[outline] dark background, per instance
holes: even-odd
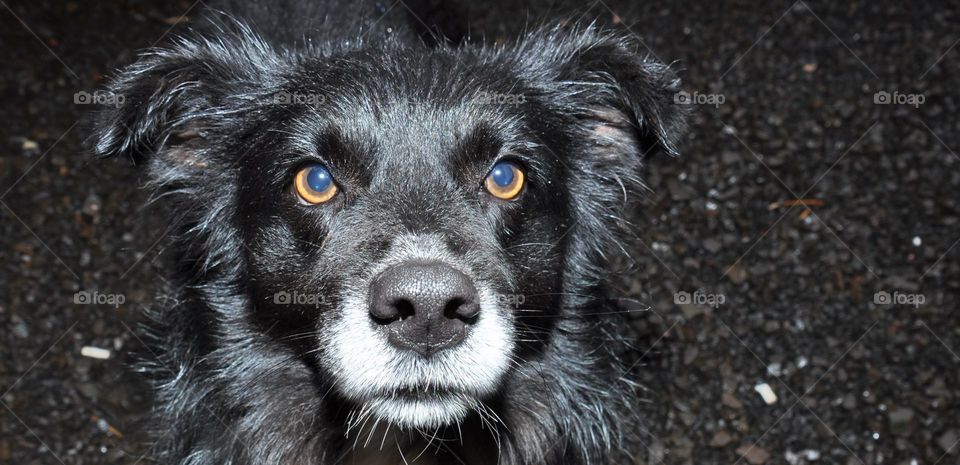
[[[956,2],[736,1],[625,2],[610,0],[584,5],[541,2],[520,6],[502,1],[455,4],[423,14],[427,21],[467,16],[474,36],[506,41],[532,19],[578,10],[585,18],[630,29],[663,60],[679,63],[687,91],[725,101],[717,107],[699,104],[681,159],[655,158],[647,168],[651,192],[635,213],[633,233],[616,265],[621,271],[618,295],[635,318],[630,333],[638,362],[633,369],[647,388],[648,448],[637,452],[637,463],[676,464],[960,464],[960,316],[960,227],[960,124],[957,119],[960,64],[960,7]],[[94,90],[105,74],[133,60],[135,51],[162,40],[181,14],[193,19],[202,7],[189,1],[62,1],[0,1],[0,346],[0,464],[144,464],[148,446],[135,420],[152,406],[148,389],[125,365],[141,344],[131,330],[163,278],[165,223],[138,188],[139,174],[127,161],[92,163],[79,151],[84,129],[75,124],[90,107],[73,103],[74,92]],[[88,288],[126,296],[124,306],[75,305],[74,293]],[[725,298],[718,307],[674,304],[675,291],[696,291]],[[923,296],[923,305],[881,305],[873,299],[877,291]],[[877,91],[922,96],[923,105],[875,104]],[[111,349],[113,358],[103,361],[79,355],[84,345]],[[766,382],[779,399],[767,405],[753,387]],[[776,204],[799,198],[817,201],[787,209]]]

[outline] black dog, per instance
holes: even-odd
[[[638,175],[644,156],[657,151],[675,153],[684,118],[674,101],[679,82],[666,65],[648,58],[629,37],[591,27],[543,27],[510,46],[424,44],[398,11],[354,1],[347,6],[289,1],[270,7],[231,5],[229,20],[210,19],[188,36],[149,52],[120,72],[107,91],[125,96],[125,105],[99,112],[90,146],[99,157],[125,156],[145,163],[153,186],[174,206],[176,268],[172,304],[158,311],[152,333],[156,361],[146,368],[158,378],[161,464],[315,464],[356,463],[579,464],[628,463],[640,450],[635,387],[608,341],[618,339],[617,309],[605,296],[605,250],[613,243],[624,203],[640,185]]]

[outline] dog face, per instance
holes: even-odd
[[[282,95],[323,104],[282,107],[267,119],[278,135],[263,138],[240,169],[240,178],[276,180],[274,185],[252,181],[238,186],[249,258],[253,297],[265,326],[276,320],[302,319],[290,329],[312,327],[318,366],[333,380],[339,392],[377,416],[398,425],[429,428],[458,421],[482,399],[495,394],[513,358],[519,332],[514,314],[534,308],[549,309],[558,302],[560,275],[562,248],[542,245],[558,243],[571,214],[565,209],[567,192],[551,185],[565,176],[562,161],[536,138],[544,129],[524,120],[523,109],[484,101],[485,96],[510,91],[510,81],[482,75],[483,87],[465,87],[461,75],[484,71],[456,62],[457,56],[425,55],[418,62],[388,64],[391,54],[370,55],[359,66],[320,59],[302,64],[283,85]],[[297,192],[296,177],[314,171],[332,181],[318,187],[337,192],[328,200],[313,204]],[[298,305],[294,296],[316,296],[313,307]],[[488,188],[494,172],[513,179]],[[277,305],[274,295],[289,295],[293,305]]]
[[[100,156],[125,155],[147,161],[152,182],[180,206],[172,212],[180,228],[178,247],[187,285],[200,289],[215,318],[238,324],[298,358],[317,375],[320,394],[330,389],[361,412],[353,420],[371,416],[400,427],[431,428],[456,423],[503,390],[516,368],[536,360],[553,343],[564,317],[602,277],[602,253],[626,196],[639,185],[637,174],[645,152],[674,149],[681,120],[671,98],[678,84],[664,65],[645,60],[627,40],[591,30],[543,31],[510,48],[411,49],[389,44],[360,50],[344,46],[306,54],[276,51],[243,28],[231,40],[183,40],[174,47],[152,52],[119,75],[109,91],[124,95],[127,105],[101,113],[92,144]]]

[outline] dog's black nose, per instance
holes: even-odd
[[[476,320],[480,310],[479,295],[470,278],[463,273],[443,263],[409,263],[394,266],[383,272],[373,280],[370,290],[370,312],[372,319],[384,329],[391,344],[402,349],[412,350],[425,356],[456,345],[463,341],[469,328]]]

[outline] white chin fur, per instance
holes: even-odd
[[[419,400],[386,398],[369,401],[367,406],[375,416],[391,424],[404,428],[410,428],[424,430],[429,430],[459,422],[472,408],[473,401],[459,396],[440,399],[435,398]]]
[[[458,422],[470,412],[481,398],[495,392],[503,376],[508,371],[513,344],[511,312],[499,306],[494,291],[475,281],[480,297],[481,311],[466,338],[460,345],[439,352],[427,358],[411,352],[396,350],[374,327],[368,312],[366,283],[360,283],[354,291],[347,292],[341,308],[342,314],[323,335],[320,343],[327,347],[325,358],[328,365],[333,368],[334,382],[341,393],[381,419],[401,427],[433,428]],[[374,275],[394,264],[410,260],[437,260],[456,266],[456,262],[437,241],[426,241],[421,236],[415,240],[397,240],[392,255],[370,274]],[[396,396],[398,392],[430,388],[449,393],[440,397],[428,396],[419,399]]]

